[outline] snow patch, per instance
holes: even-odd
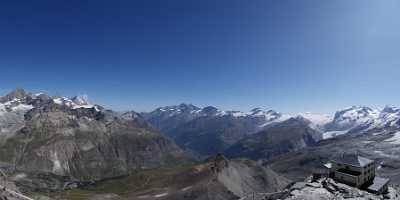
[[[396,145],[400,144],[400,131],[395,133],[394,134],[391,138],[385,140],[383,141],[388,142],[392,144],[396,144]]]
[[[281,116],[272,120],[268,121],[265,123],[261,125],[260,126],[260,127],[264,127],[273,123],[283,122],[284,121],[289,119],[293,117],[292,115],[286,114],[282,114]]]
[[[333,168],[332,167],[332,163],[328,162],[329,163],[325,163],[324,166],[329,169]]]
[[[63,105],[63,99],[61,98],[56,98],[52,100],[54,101],[53,102],[60,105]]]
[[[340,135],[346,134],[348,131],[349,130],[346,130],[342,131],[330,131],[323,133],[323,139],[328,139],[339,136]]]
[[[30,110],[34,108],[32,105],[20,104],[11,108],[13,109],[11,110],[16,111],[25,111]]]
[[[81,148],[83,151],[88,151],[96,147],[89,141],[87,142],[83,145],[82,144]]]
[[[19,173],[15,175],[14,179],[18,180],[21,179],[25,178],[28,176],[24,173]]]
[[[181,191],[186,191],[192,188],[192,186],[187,186],[189,187],[182,188]]]
[[[75,99],[73,100],[66,97],[59,97],[53,99],[53,102],[59,105],[64,105],[69,107],[73,109],[86,108],[88,109],[95,108],[98,113],[101,110],[96,106],[88,103],[87,98],[88,97],[82,98],[84,97],[80,98],[75,97]]]
[[[154,195],[155,198],[158,198],[163,197],[168,195],[168,193],[164,193],[160,194]]]
[[[53,152],[55,153],[51,154],[51,160],[53,163],[53,167],[52,171],[55,173],[59,172],[63,170],[61,166],[61,162],[58,158],[57,152]]]

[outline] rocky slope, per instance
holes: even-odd
[[[231,200],[238,199],[252,193],[261,193],[278,191],[284,188],[289,182],[286,178],[280,176],[268,168],[263,167],[254,161],[246,160],[228,160],[220,155],[199,164],[176,168],[165,168],[156,170],[143,170],[122,179],[116,179],[103,182],[96,185],[63,193],[57,198],[64,198],[72,200],[78,199],[83,196],[89,199],[103,199],[114,198],[112,199],[153,200],[157,199],[166,200]]]
[[[204,117],[198,118],[180,126],[174,130],[177,134],[175,138],[176,143],[182,148],[186,150],[196,157],[198,158],[202,158],[214,155],[223,151],[241,139],[247,136],[248,132],[253,132],[256,128],[252,122],[245,119],[239,119],[229,115],[216,117]]]
[[[128,174],[133,169],[153,168],[181,162],[187,160],[182,151],[177,147],[174,142],[166,138],[146,123],[140,116],[129,113],[122,115],[97,105],[92,105],[84,98],[53,97],[43,94],[36,95],[28,93],[21,89],[16,90],[0,99],[0,125],[1,129],[0,152],[0,159],[2,166],[12,172],[20,173],[22,177],[30,177],[25,174],[41,172],[70,177],[75,180],[96,180],[124,175]]]
[[[260,132],[250,136],[229,147],[229,148],[223,153],[229,157],[245,157],[253,159],[270,159],[283,154],[301,149],[310,146],[315,145],[322,137],[321,133],[310,127],[310,121],[301,117],[296,118],[291,118],[283,122],[277,124]]]

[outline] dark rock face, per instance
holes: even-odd
[[[154,168],[188,161],[182,152],[172,140],[168,139],[156,131],[139,116],[122,116],[114,112],[106,110],[99,106],[90,106],[81,100],[77,99],[83,106],[76,104],[57,103],[56,99],[45,95],[28,95],[22,90],[18,90],[1,99],[6,101],[18,99],[17,103],[34,107],[25,113],[23,118],[18,121],[19,126],[13,133],[2,139],[0,145],[0,161],[13,165],[15,171],[51,173],[62,176],[68,176],[80,181],[101,179],[125,175],[134,169]]]
[[[248,137],[233,145],[224,152],[229,157],[245,157],[253,159],[270,159],[277,156],[309,146],[315,145],[318,141],[322,139],[321,133],[309,127],[309,122],[303,118],[300,117],[296,118],[291,118],[283,122],[270,127],[265,130]]]
[[[204,158],[222,152],[235,143],[250,133],[255,132],[256,128],[252,122],[244,118],[238,118],[228,115],[224,116],[210,117],[204,117],[198,118],[176,128],[172,131],[176,134],[175,141],[180,147],[191,152],[195,157]]]

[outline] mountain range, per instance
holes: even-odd
[[[135,131],[148,131],[152,135],[158,135],[173,146],[177,151],[181,151],[175,143],[188,154],[197,159],[204,159],[219,153],[224,153],[228,156],[237,157],[249,156],[252,158],[269,159],[284,153],[316,144],[320,141],[344,135],[358,135],[374,130],[400,129],[400,108],[392,106],[387,106],[383,109],[374,109],[364,106],[354,106],[337,111],[334,115],[307,113],[285,114],[269,109],[255,108],[247,112],[237,111],[224,111],[212,106],[200,107],[190,104],[182,104],[174,106],[160,107],[150,112],[139,113],[131,111],[121,113],[110,110],[89,102],[86,96],[67,97],[51,96],[42,93],[34,94],[26,92],[22,89],[18,89],[0,98],[0,133],[1,143],[7,147],[8,143],[15,141],[18,145],[9,145],[24,149],[35,145],[18,144],[22,140],[30,140],[33,144],[37,138],[41,142],[61,136],[65,139],[72,136],[76,137],[81,132],[102,132],[102,136],[91,136],[97,139],[107,136],[116,129],[119,133],[131,129]],[[24,154],[15,149],[5,157],[10,163],[13,158],[16,164],[27,162],[23,158]],[[51,170],[61,174],[70,173],[69,165],[63,161]],[[55,159],[62,155],[70,159],[74,156],[64,152],[54,153],[46,155],[53,164]],[[107,147],[117,148],[116,139],[112,138]],[[90,142],[84,145],[88,149],[97,145]],[[123,149],[124,153],[129,155],[129,149]],[[133,161],[129,161],[130,164],[125,163],[121,165],[131,165]],[[143,137],[147,134],[135,134]],[[121,156],[115,150],[115,156]],[[38,135],[32,134],[36,132],[42,132]],[[72,141],[71,148],[76,144]],[[52,134],[42,134],[47,131]],[[122,137],[134,137],[131,135]]]
[[[153,111],[141,114],[148,122],[172,139],[182,148],[189,152],[194,156],[198,158],[205,158],[213,154],[224,152],[228,155],[243,156],[247,155],[254,150],[255,146],[262,147],[257,151],[262,151],[267,155],[272,155],[276,156],[282,153],[315,144],[320,141],[346,134],[361,134],[370,130],[377,129],[399,128],[400,122],[400,109],[392,106],[387,106],[383,109],[374,109],[364,106],[354,106],[338,111],[333,115],[309,113],[287,114],[283,114],[273,110],[264,110],[260,108],[253,109],[248,112],[234,111],[224,111],[214,107],[209,106],[202,108],[189,104],[181,104],[176,106],[169,106],[157,108]],[[276,146],[277,141],[286,145],[278,145],[280,149],[272,153],[269,143]],[[282,141],[271,136],[278,133],[281,139],[287,137]],[[270,153],[266,153],[266,149],[270,149]],[[260,158],[259,154],[255,153],[257,158]],[[264,156],[266,160],[271,156]],[[297,127],[291,130],[290,127]],[[239,152],[234,152],[235,148]],[[287,145],[287,149],[283,147]]]
[[[139,113],[134,111],[118,112],[90,102],[86,96],[68,97],[29,93],[22,89],[17,89],[0,98],[0,170],[8,175],[7,181],[22,192],[60,192],[74,188],[97,187],[105,180],[108,190],[120,181],[141,180],[151,185],[125,190],[131,195],[151,199],[233,199],[246,196],[246,192],[263,191],[278,191],[291,181],[300,181],[309,175],[312,170],[327,162],[332,155],[347,151],[356,151],[360,154],[376,160],[379,164],[379,174],[392,177],[393,182],[400,183],[400,149],[400,108],[388,106],[382,109],[375,109],[364,106],[354,106],[337,111],[334,115],[307,113],[287,114],[268,109],[255,108],[247,112],[237,111],[224,111],[212,106],[200,107],[190,104],[183,104],[158,108],[153,111]],[[168,180],[187,176],[187,184],[176,184]],[[224,163],[222,168],[215,169],[215,163]],[[157,181],[152,180],[153,174],[158,174]],[[211,183],[215,185],[213,189],[207,187]],[[204,197],[204,192],[213,195]]]

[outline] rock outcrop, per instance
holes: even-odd
[[[362,190],[340,183],[338,183],[331,179],[323,178],[313,182],[309,180],[304,182],[298,182],[289,188],[288,193],[284,199],[287,200],[342,200],[346,199],[363,200],[376,200],[391,199],[396,200],[400,199],[400,194],[398,190],[392,187],[389,187],[389,191],[387,194],[379,195],[372,194]]]

